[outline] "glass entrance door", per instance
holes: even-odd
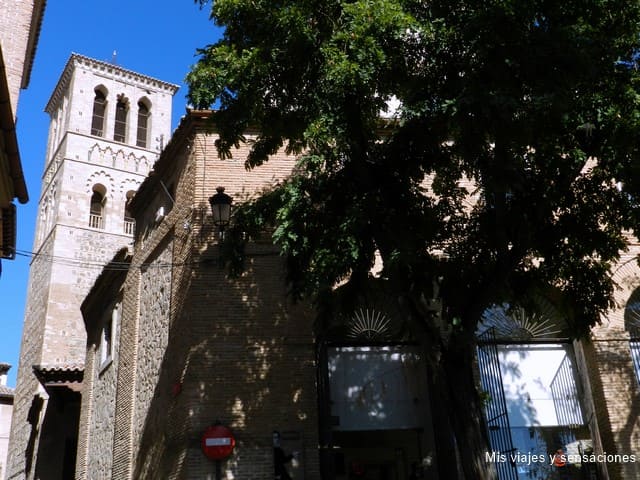
[[[565,343],[515,344],[488,343],[480,346],[478,354],[481,382],[486,394],[486,412],[490,438],[494,450],[506,453],[506,457],[495,457],[489,460],[495,461],[501,479],[545,480],[551,478],[591,478],[590,467],[580,462],[584,453],[590,452],[592,445],[590,434],[583,417],[571,346]],[[497,423],[496,416],[502,415],[502,419]],[[499,430],[502,435],[496,435],[495,430]]]
[[[427,441],[425,435],[425,425],[430,423],[426,386],[426,370],[418,347],[410,345],[390,344],[382,345],[333,346],[327,349],[327,363],[331,420],[332,453],[336,480],[405,480],[422,478],[424,451]]]

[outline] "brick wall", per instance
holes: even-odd
[[[155,168],[156,175],[144,183],[136,199],[137,240],[131,268],[124,289],[124,308],[120,341],[113,469],[114,478],[206,478],[214,474],[216,464],[203,455],[200,444],[201,434],[217,420],[233,429],[237,442],[235,452],[222,466],[224,478],[272,479],[273,475],[272,430],[293,432],[302,453],[294,478],[319,478],[314,353],[311,314],[306,305],[292,305],[286,294],[282,261],[272,244],[259,244],[250,246],[247,272],[239,279],[228,279],[218,260],[219,251],[206,200],[222,184],[237,202],[290,173],[294,160],[281,154],[253,173],[245,170],[246,147],[235,152],[233,160],[219,160],[214,150],[215,134],[205,134],[205,124],[188,119],[181,127]],[[167,203],[167,195],[158,179],[175,191],[175,204]],[[155,216],[160,205],[166,207],[167,216],[158,220]],[[97,478],[90,468],[85,478]]]
[[[48,280],[51,274],[52,264],[47,260],[53,251],[55,232],[53,232],[41,249],[42,255],[35,258],[31,265],[28,290],[30,294],[27,298],[25,313],[25,317],[32,320],[25,323],[23,328],[20,360],[17,373],[17,381],[14,400],[14,406],[7,464],[7,479],[22,478],[27,478],[26,474],[27,464],[25,456],[30,436],[36,433],[26,419],[28,413],[33,401],[34,395],[39,393],[39,384],[32,372],[31,368],[34,363],[38,363],[41,356],[44,333],[44,321],[47,309],[47,297],[50,286]]]
[[[0,12],[0,44],[2,48],[10,94],[12,111],[16,115],[19,92],[23,79],[24,69],[30,67],[24,63],[30,61],[27,55],[28,42],[31,28],[38,28],[31,24],[35,0],[0,0]]]
[[[638,254],[638,246],[632,242],[630,250],[624,253],[619,263],[613,270],[613,278],[616,284],[615,297],[616,305],[592,331],[591,338],[583,342],[585,363],[589,378],[590,390],[586,392],[588,402],[594,405],[593,417],[597,423],[600,444],[596,443],[596,452],[617,455],[636,455],[636,462],[608,462],[599,466],[603,479],[620,480],[631,478],[640,478],[640,388],[631,356],[628,327],[625,323],[625,311],[630,297],[640,283],[640,274],[634,257]]]

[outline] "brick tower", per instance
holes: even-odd
[[[104,265],[118,249],[132,242],[134,223],[127,210],[127,203],[149,172],[170,134],[172,97],[179,87],[105,62],[72,53],[45,109],[51,117],[34,244],[35,255],[31,265],[9,451],[7,479],[46,479],[73,478],[81,384],[85,354],[85,329],[79,307]]]

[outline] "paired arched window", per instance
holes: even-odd
[[[90,200],[89,225],[91,228],[104,229],[104,211],[106,199],[106,190],[104,186],[98,184],[93,187],[93,192]]]
[[[91,130],[91,134],[97,136],[104,136],[104,129],[106,108],[107,104],[106,97],[105,93],[99,88],[95,88],[95,95],[93,105],[92,123]]]
[[[127,98],[123,95],[119,95],[117,100],[116,107],[115,117],[114,134],[114,140],[120,142],[125,142],[126,136],[127,124],[128,110],[129,110]]]
[[[138,102],[138,107],[137,140],[136,145],[139,147],[146,148],[147,144],[149,121],[150,111],[148,105],[142,100]]]

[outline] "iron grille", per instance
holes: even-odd
[[[569,355],[565,357],[558,368],[550,385],[552,396],[557,418],[559,424],[568,426],[575,425],[582,425],[584,422],[578,394],[577,386],[574,378],[572,366]]]
[[[631,355],[637,380],[640,382],[640,333],[639,329],[631,329],[631,333],[630,346]]]
[[[500,480],[517,480],[518,476],[515,464],[509,460],[511,455],[516,452],[513,446],[501,373],[497,346],[495,342],[495,334],[492,327],[478,337],[479,341],[477,353],[482,388],[489,395],[485,405],[485,409],[490,445],[493,451],[506,456],[507,462],[496,462],[495,466]]]

